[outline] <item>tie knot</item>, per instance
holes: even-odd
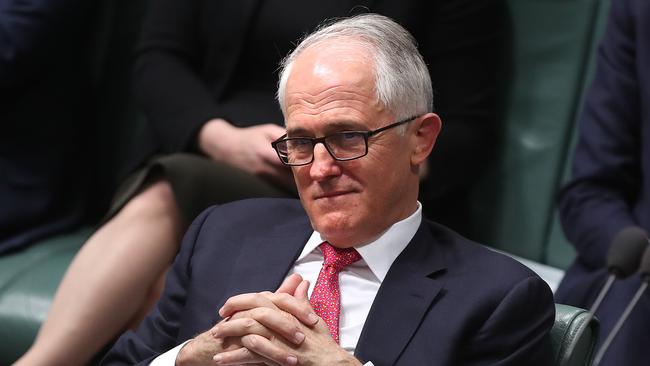
[[[324,256],[324,261],[323,265],[332,267],[336,272],[340,271],[347,266],[361,259],[360,254],[353,248],[338,248],[333,246],[327,242],[323,242],[320,246],[320,248]]]

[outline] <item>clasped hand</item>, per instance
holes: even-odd
[[[334,342],[324,321],[315,314],[307,298],[308,282],[303,280],[299,275],[295,274],[288,277],[275,293],[266,292],[237,295],[227,300],[219,312],[224,319],[209,330],[199,335],[182,348],[177,358],[177,365],[287,365],[361,365],[361,363]]]

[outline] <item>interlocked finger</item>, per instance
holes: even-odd
[[[262,356],[258,355],[251,351],[246,348],[240,348],[235,350],[223,352],[216,355],[213,358],[216,364],[221,365],[240,365],[244,364],[257,365],[267,365],[266,360]]]
[[[262,295],[272,302],[274,306],[294,316],[304,324],[309,325],[313,325],[318,321],[318,317],[313,310],[307,299],[300,299],[285,293],[262,293]]]
[[[252,352],[280,365],[287,366],[292,366],[297,364],[298,360],[295,354],[291,353],[289,348],[265,338],[253,334],[242,337],[241,340],[243,346]]]
[[[273,309],[277,309],[277,307],[268,297],[269,292],[265,293],[252,293],[237,295],[228,299],[219,311],[219,315],[224,318],[229,316],[233,316],[235,313],[261,307],[265,307]]]
[[[243,312],[246,317],[238,318],[233,317],[228,321],[217,324],[212,330],[212,335],[219,338],[236,337],[240,337],[251,334],[257,334],[270,340],[276,334],[289,342],[296,344],[300,344],[304,340],[305,336],[300,327],[300,323],[293,317],[281,311],[264,308],[258,308]]]

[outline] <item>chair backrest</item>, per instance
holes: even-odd
[[[504,112],[498,156],[485,175],[479,178],[471,199],[470,238],[502,250],[538,262],[549,263],[548,244],[555,210],[554,199],[557,188],[562,179],[571,143],[575,120],[580,108],[583,87],[589,76],[593,47],[601,24],[599,20],[609,0],[569,0],[557,1],[535,0],[508,0],[510,27],[509,68],[504,76],[507,85],[504,97]],[[560,242],[552,249],[561,252],[561,257],[552,265],[564,267],[570,263],[573,254],[566,242]]]
[[[552,221],[543,262],[550,265],[561,268],[567,268],[575,257],[575,251],[564,235],[560,222],[557,210],[555,210]],[[595,55],[607,22],[611,0],[602,0],[598,12],[590,54]],[[570,177],[571,164],[575,145],[577,140],[578,130],[576,122],[572,131],[570,146],[565,157],[564,167],[560,184],[566,183]],[[590,86],[595,70],[595,64],[594,55],[588,66],[587,73],[587,77],[583,86],[585,90]],[[581,100],[579,111],[582,112],[584,100]]]
[[[551,338],[554,354],[554,366],[590,366],[595,349],[599,328],[598,322],[594,317],[589,322],[588,311],[583,309],[561,304],[555,304],[556,311],[555,322],[551,332]]]

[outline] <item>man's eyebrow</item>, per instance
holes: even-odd
[[[312,133],[306,129],[301,127],[298,127],[294,128],[288,128],[287,131],[287,136],[290,137],[308,137],[313,134]]]
[[[329,134],[342,131],[365,131],[369,128],[363,123],[358,121],[348,120],[341,120],[339,121],[335,121],[327,124],[324,129],[324,134]],[[297,126],[292,128],[287,129],[287,134],[289,137],[314,136],[314,132],[305,128]]]
[[[358,121],[350,120],[340,120],[342,121],[337,121],[330,123],[326,126],[326,129],[332,131],[355,130],[353,131],[361,130],[359,131],[367,130],[367,126],[363,123]]]

